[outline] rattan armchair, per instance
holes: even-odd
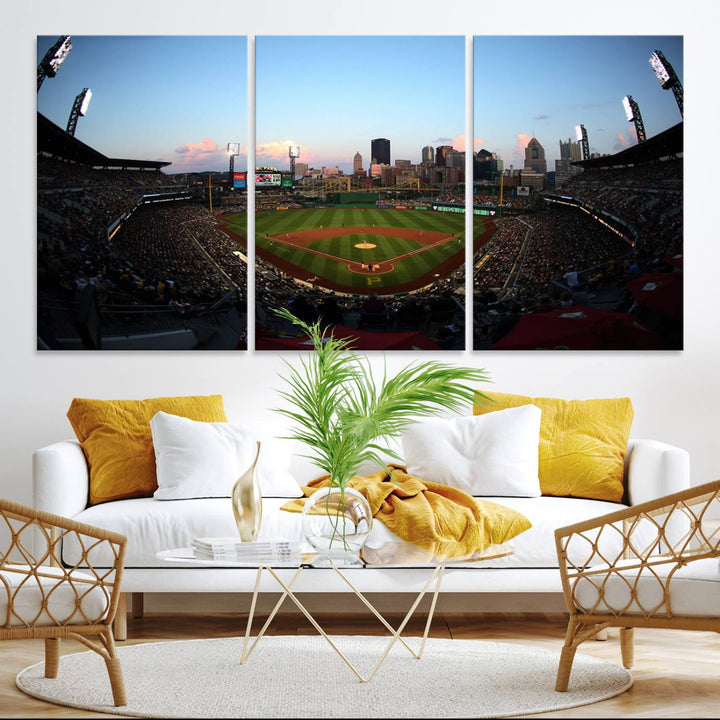
[[[123,536],[0,498],[0,538],[10,535],[9,547],[0,551],[0,640],[10,639],[41,638],[45,639],[45,677],[57,678],[61,638],[73,638],[99,654],[106,663],[115,706],[126,705],[126,697],[120,662],[117,656],[112,628],[112,624],[118,605],[126,542]],[[60,555],[63,539],[74,539],[82,549],[82,557],[73,568],[63,566]],[[109,549],[114,560],[111,567],[97,568],[92,564],[101,551],[106,556]],[[99,642],[88,640],[87,635],[99,637]]]
[[[555,536],[564,596],[570,615],[556,680],[556,691],[567,691],[576,648],[583,642],[608,627],[619,627],[622,659],[626,669],[634,664],[634,627],[720,631],[720,479],[600,517],[555,530]]]

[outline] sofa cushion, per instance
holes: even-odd
[[[720,605],[720,571],[717,558],[707,558],[690,562],[676,570],[670,582],[666,599],[665,586],[669,572],[676,569],[676,564],[654,565],[651,570],[647,568],[640,571],[631,569],[625,570],[621,567],[632,564],[633,560],[621,561],[617,566],[620,571],[611,573],[579,578],[573,588],[573,596],[580,609],[597,613],[607,612],[614,614],[646,615],[650,613],[663,617],[668,613],[678,616],[705,617],[716,616]],[[592,570],[607,568],[607,565],[597,565]]]
[[[211,498],[188,500],[158,501],[152,498],[125,500],[89,507],[74,518],[78,521],[94,525],[126,535],[128,540],[124,567],[171,567],[155,556],[158,551],[190,546],[193,538],[211,536],[235,536],[237,532],[230,501],[226,498]],[[479,567],[507,568],[557,568],[554,530],[558,527],[601,515],[617,509],[617,504],[576,498],[541,497],[536,498],[496,497],[483,499],[501,504],[525,515],[533,526],[513,539],[514,553],[506,557],[483,561]],[[301,523],[301,514],[279,509],[288,500],[280,498],[265,498],[263,502],[262,521],[258,540],[287,540],[303,544],[303,550],[312,550],[305,543]],[[398,540],[381,521],[374,521],[368,544],[378,548],[383,542]],[[70,563],[78,562],[82,554],[69,536],[63,546],[63,560]],[[602,548],[607,556],[621,551],[620,539],[614,535],[607,535]],[[93,555],[90,560],[98,567],[107,567],[112,558]]]
[[[623,474],[625,457],[633,415],[630,398],[617,398],[578,400],[567,400],[556,398],[531,397],[504,393],[483,391],[493,402],[481,402],[474,405],[473,413],[477,415],[494,412],[505,408],[533,404],[542,410],[539,450],[539,479],[543,495],[579,497],[621,502],[624,496]]]
[[[164,397],[141,400],[105,400],[74,398],[67,413],[68,418],[87,458],[90,472],[89,501],[91,505],[120,499],[151,496],[157,487],[155,460],[149,421],[159,410],[201,421],[227,422],[221,394],[208,396]]]
[[[509,496],[536,497],[541,495],[538,473],[538,452],[541,410],[533,405],[524,405],[480,416],[459,417],[450,419],[440,418],[414,423],[407,427],[402,437],[403,456],[409,473],[428,481],[450,485],[475,496]]]
[[[9,619],[11,627],[70,625],[82,625],[102,622],[107,615],[111,597],[106,589],[98,585],[94,575],[80,570],[66,571],[60,568],[43,566],[37,574],[27,575],[31,568],[27,565],[15,565],[17,572],[6,567],[0,571],[0,618],[6,619],[10,594],[13,599],[13,609]],[[66,575],[77,582],[73,584],[65,579]]]
[[[256,472],[262,495],[266,497],[298,497],[302,495],[299,485],[288,471],[292,459],[289,442],[266,436],[247,425],[236,423],[201,422],[160,411],[150,421],[156,465],[158,487],[152,496],[159,500],[168,500],[210,497],[230,497],[236,481],[254,461],[260,443]]]

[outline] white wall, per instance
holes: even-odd
[[[643,3],[605,2],[596,6],[566,2],[532,3],[431,2],[319,1],[303,3],[267,0],[261,3],[219,1],[207,4],[175,0],[104,2],[35,0],[15,6],[0,43],[3,105],[2,126],[2,254],[2,431],[0,435],[0,496],[23,502],[31,501],[31,454],[37,447],[73,435],[65,414],[73,397],[134,398],[169,395],[222,393],[230,419],[240,421],[253,416],[273,417],[268,408],[280,402],[274,391],[281,358],[274,353],[190,352],[36,352],[35,347],[35,37],[39,34],[378,34],[610,34],[684,34],[685,42],[686,134],[685,221],[685,351],[679,352],[498,352],[422,353],[424,357],[486,367],[494,380],[493,389],[524,394],[578,398],[630,395],[636,410],[632,436],[656,438],[690,450],[692,483],[706,482],[720,476],[719,432],[720,428],[720,337],[717,304],[720,262],[716,224],[718,189],[710,174],[714,167],[716,74],[702,63],[711,62],[713,32],[719,25],[718,4],[696,6],[693,17],[667,19],[680,12],[675,2]],[[387,358],[390,370],[420,356],[411,353],[390,353]]]

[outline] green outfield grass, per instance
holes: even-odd
[[[464,215],[454,213],[368,208],[336,208],[259,212],[255,214],[256,246],[267,250],[285,261],[314,275],[356,290],[380,289],[415,281],[430,273],[442,263],[464,249]],[[348,261],[365,262],[381,262],[423,247],[418,241],[372,233],[373,226],[379,228],[406,228],[458,235],[452,242],[421,252],[394,263],[394,270],[389,273],[369,276],[351,272],[345,262],[339,262],[308,252],[302,248],[285,246],[271,240],[272,236],[281,237],[286,233],[322,228],[359,227],[367,228],[367,232],[336,237],[312,242],[307,247]],[[239,215],[236,233],[245,234],[245,215]],[[354,246],[360,243],[376,244],[376,248],[362,250]],[[225,217],[231,225],[233,217]]]

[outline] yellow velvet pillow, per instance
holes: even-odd
[[[493,402],[482,401],[474,406],[473,414],[479,415],[510,407],[533,404],[542,410],[539,446],[539,479],[542,495],[567,496],[621,502],[624,494],[623,474],[625,457],[633,416],[632,402],[629,398],[570,400],[554,398],[538,398],[504,393],[483,391]]]
[[[74,398],[68,411],[67,416],[86,456],[90,470],[90,484],[89,505],[120,499],[152,496],[157,487],[155,458],[149,421],[160,411],[198,421],[227,422],[221,395],[204,396],[166,397],[137,400],[105,400]]]

